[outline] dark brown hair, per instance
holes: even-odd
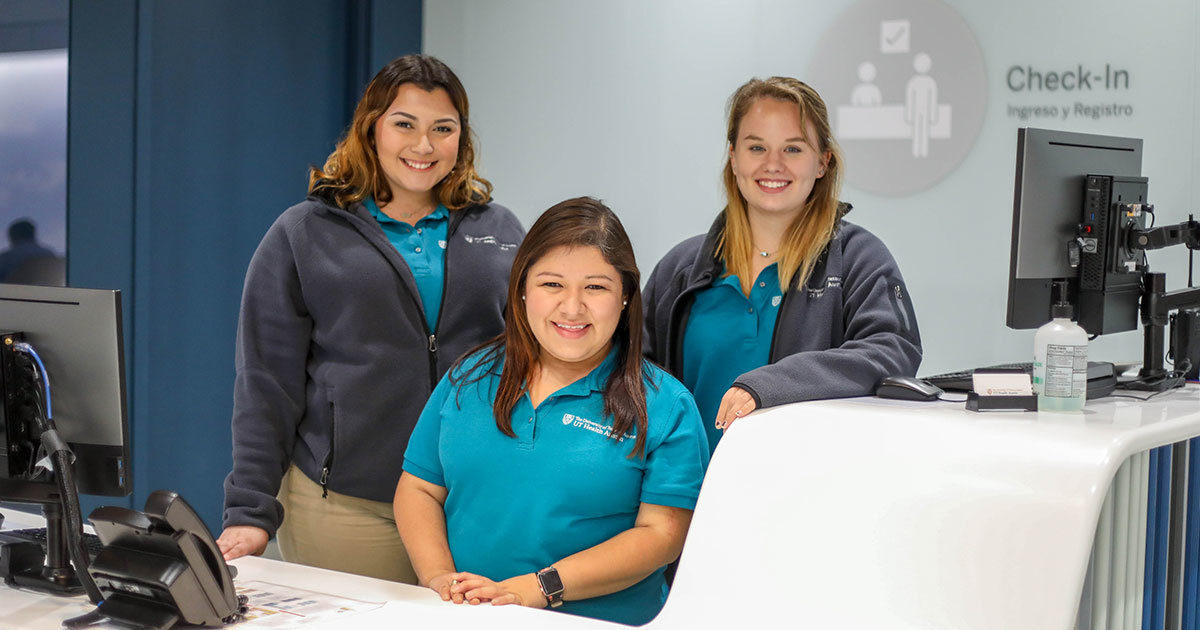
[[[625,305],[611,341],[617,351],[616,364],[604,388],[604,413],[613,419],[611,436],[618,441],[632,429],[636,428],[635,445],[630,457],[644,455],[647,428],[646,391],[641,350],[643,319],[640,277],[630,239],[616,215],[600,201],[589,197],[565,200],[545,211],[533,225],[519,247],[510,273],[505,331],[464,356],[483,350],[483,355],[473,368],[458,378],[471,382],[481,380],[503,354],[503,365],[493,409],[496,426],[505,435],[515,437],[511,424],[512,411],[525,392],[540,358],[541,348],[529,324],[522,298],[529,269],[549,252],[558,247],[595,247],[620,274]]]
[[[339,206],[346,207],[372,195],[382,206],[391,200],[391,190],[384,177],[376,150],[374,132],[375,124],[394,100],[400,85],[411,83],[429,92],[440,88],[447,92],[459,115],[461,126],[456,164],[450,173],[434,187],[434,196],[447,208],[453,210],[489,201],[493,185],[476,172],[474,141],[469,121],[469,105],[465,89],[458,78],[446,64],[432,56],[414,54],[400,57],[387,64],[370,82],[357,106],[349,128],[321,168],[311,167],[309,179],[309,194],[329,195]]]

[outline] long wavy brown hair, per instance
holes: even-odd
[[[311,167],[309,178],[309,194],[332,197],[338,206],[345,207],[371,196],[382,206],[391,200],[391,190],[382,171],[376,149],[374,133],[375,124],[394,100],[400,85],[411,83],[429,92],[441,88],[448,94],[458,113],[461,125],[457,159],[452,171],[434,187],[434,196],[449,209],[454,210],[489,201],[493,185],[477,173],[475,166],[474,138],[469,121],[469,103],[465,89],[459,79],[446,64],[431,55],[412,54],[400,57],[385,65],[370,82],[357,106],[349,128],[321,168]]]
[[[558,247],[595,247],[620,274],[625,305],[611,342],[617,351],[616,364],[604,388],[604,413],[613,419],[611,438],[618,440],[632,429],[636,429],[635,442],[630,458],[644,455],[647,428],[646,389],[642,351],[643,318],[640,276],[630,239],[616,215],[600,201],[588,196],[564,201],[546,210],[530,229],[518,249],[510,273],[505,331],[464,356],[470,356],[481,350],[484,354],[474,367],[458,377],[458,383],[480,381],[502,358],[503,364],[493,409],[496,426],[506,436],[515,437],[511,422],[512,410],[526,392],[541,355],[541,348],[528,321],[522,299],[529,269],[548,253]]]
[[[758,99],[768,98],[794,103],[798,109],[802,123],[812,123],[818,137],[806,139],[819,153],[829,155],[824,176],[816,180],[803,210],[788,228],[781,242],[778,271],[782,290],[786,291],[797,275],[799,284],[806,283],[817,261],[834,235],[840,217],[838,200],[843,176],[843,156],[840,148],[833,136],[826,106],[818,93],[805,83],[793,78],[776,76],[766,79],[752,79],[738,88],[728,103],[727,150],[735,149],[740,122]],[[722,178],[727,204],[724,211],[726,221],[724,230],[718,243],[717,254],[724,262],[727,274],[737,275],[741,282],[743,291],[748,293],[752,278],[753,247],[746,200],[739,189],[730,161],[726,158]],[[807,135],[807,124],[801,127]]]

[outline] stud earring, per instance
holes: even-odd
[[[628,302],[627,300],[623,300],[623,307],[627,306]]]
[[[522,301],[524,302],[526,298],[526,296],[524,295],[522,295],[521,298]]]

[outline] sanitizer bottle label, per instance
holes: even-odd
[[[1042,394],[1049,397],[1073,398],[1082,395],[1086,390],[1087,368],[1087,346],[1049,344],[1046,348],[1045,373]]]

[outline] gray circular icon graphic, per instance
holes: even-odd
[[[987,103],[987,81],[981,50],[969,26],[955,10],[936,0],[867,0],[855,4],[839,17],[820,40],[805,78],[823,97],[829,109],[835,135],[846,153],[848,185],[883,196],[905,196],[927,189],[953,171],[967,155],[981,130]]]

